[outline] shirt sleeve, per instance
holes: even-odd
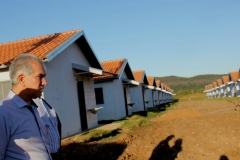
[[[10,134],[10,130],[8,124],[7,125],[7,120],[1,111],[0,109],[0,135],[1,139],[0,146],[0,160],[4,160],[5,155],[7,146],[9,141]]]

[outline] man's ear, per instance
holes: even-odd
[[[24,86],[25,86],[25,75],[24,74],[20,74],[18,77],[18,83]]]

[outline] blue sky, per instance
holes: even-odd
[[[0,43],[2,43],[49,34],[77,29],[83,29],[95,53],[100,61],[122,58],[127,58],[132,70],[145,70],[148,76],[165,76],[174,75],[178,76],[189,77],[201,74],[226,74],[232,71],[237,71],[240,66],[240,0],[234,0],[147,0],[143,1],[135,0],[97,0],[93,1],[87,0],[72,0],[68,1],[58,0],[48,0],[34,1],[30,0],[18,1],[2,1],[0,3]]]

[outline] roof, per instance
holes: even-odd
[[[155,83],[156,81],[156,87],[159,88],[160,84],[160,80],[156,80]]]
[[[6,65],[10,64],[13,59],[17,56],[23,53],[27,53],[35,55],[43,60],[45,60],[50,61],[70,45],[75,42],[76,42],[86,58],[91,66],[100,69],[102,69],[102,67],[86,39],[84,34],[82,30],[78,29],[80,30],[73,30],[65,32],[50,34],[43,36],[38,36],[38,37],[19,40],[12,42],[4,43],[0,44],[0,65]]]
[[[230,81],[230,78],[228,74],[227,76],[223,76],[222,79],[223,79],[223,83],[226,84]]]
[[[136,70],[138,71],[134,71],[132,72],[134,76],[135,80],[146,85],[148,85],[148,83],[146,75],[144,70]]]
[[[236,72],[231,72],[229,73],[231,80],[232,81],[236,82],[238,79],[238,77],[239,71],[234,71]]]
[[[153,76],[147,76],[147,79],[150,86],[156,86],[155,80]]]
[[[223,84],[222,79],[217,79],[217,85],[220,86]]]
[[[120,78],[123,72],[125,71],[126,75],[127,75],[128,79],[132,80],[136,80],[135,79],[132,72],[130,67],[126,58],[121,58],[123,59],[118,59],[106,61],[101,62],[101,64],[103,68],[104,71],[107,72],[114,74],[114,76],[94,76],[94,80],[104,80],[115,79]]]
[[[213,86],[214,88],[217,87],[217,82],[213,82]]]
[[[101,62],[102,65],[105,72],[106,71],[114,74],[118,74],[116,75],[120,74],[121,71],[124,63],[126,59],[124,57],[123,59],[119,59],[106,61]]]

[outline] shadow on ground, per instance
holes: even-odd
[[[125,143],[102,143],[100,144],[96,142],[91,142],[89,143],[72,143],[62,147],[61,151],[62,153],[62,159],[67,160],[82,160],[97,159],[101,159],[116,160],[123,152],[127,146]]]
[[[227,156],[223,155],[222,155],[219,160],[229,160]]]
[[[153,151],[150,159],[148,160],[175,160],[176,156],[177,158],[178,153],[182,151],[182,139],[177,139],[175,142],[174,146],[170,147],[169,145],[169,141],[173,139],[174,137],[174,135],[169,135],[171,136],[168,136],[165,140],[161,141],[158,145]]]

